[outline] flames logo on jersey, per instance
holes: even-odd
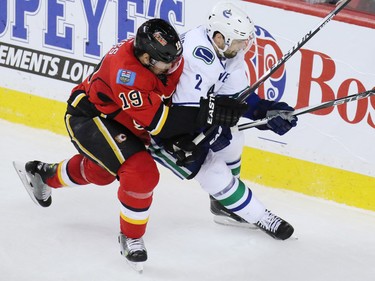
[[[134,128],[138,130],[144,130],[144,127],[139,124],[134,120],[133,119]]]
[[[120,144],[126,141],[127,140],[127,136],[125,134],[121,133],[116,136],[115,137],[116,142]]]
[[[281,50],[273,36],[265,29],[259,26],[255,26],[256,41],[255,42],[247,53],[245,58],[249,69],[250,79],[250,84],[253,84],[269,70],[283,55]],[[278,101],[281,99],[284,93],[286,84],[286,74],[285,65],[282,65],[277,71],[258,88],[257,93],[261,98]]]

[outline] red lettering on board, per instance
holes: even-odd
[[[311,93],[311,87],[312,83],[318,84],[321,89],[321,102],[327,101],[335,99],[334,91],[331,88],[327,83],[329,81],[334,77],[336,68],[333,60],[328,56],[322,53],[306,49],[300,49],[301,55],[301,61],[300,76],[298,93],[297,102],[295,108],[300,108],[304,107],[309,106],[310,97]],[[313,77],[314,61],[316,59],[320,59],[322,67],[321,73],[317,77]],[[333,108],[332,107],[313,112],[313,114],[320,115],[326,115],[332,112]]]

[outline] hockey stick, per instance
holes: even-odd
[[[245,101],[250,95],[252,93],[270,77],[274,73],[288,60],[303,46],[317,33],[328,23],[330,22],[332,18],[340,12],[351,0],[344,0],[337,5],[335,9],[328,14],[315,29],[311,30],[296,44],[279,60],[267,71],[250,87],[242,93],[238,98],[241,101]],[[199,134],[193,141],[197,145],[216,130],[216,126],[210,126],[206,131]]]
[[[271,119],[275,117],[279,116],[283,114],[288,116],[296,116],[316,111],[322,109],[343,104],[353,101],[355,101],[373,96],[375,95],[375,89],[355,94],[325,102],[319,104],[298,109],[292,112],[284,112],[280,114],[261,119],[255,121],[242,124],[238,125],[238,130],[240,131],[266,124]]]

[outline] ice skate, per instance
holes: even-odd
[[[147,259],[147,252],[142,238],[135,239],[129,238],[127,238],[123,233],[119,233],[118,239],[120,246],[120,252],[126,259],[129,265],[135,270],[140,273],[144,272],[143,271],[143,264]]]
[[[221,204],[220,205],[219,201],[210,196],[210,210],[211,212],[214,216],[214,222],[218,224],[237,227],[248,228],[253,229],[257,229],[258,227],[248,222],[239,216],[234,213],[230,211]]]
[[[294,228],[287,222],[281,218],[275,215],[268,210],[265,210],[265,212],[263,216],[255,225],[272,237],[279,240],[285,240],[289,238],[293,233],[294,232]]]
[[[24,185],[32,200],[38,205],[43,207],[47,207],[51,205],[52,201],[51,194],[51,187],[46,184],[47,179],[55,174],[57,168],[57,164],[49,164],[38,161],[30,161],[25,164],[18,162],[13,162],[15,169]]]

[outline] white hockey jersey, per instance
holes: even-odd
[[[183,72],[178,83],[176,91],[171,98],[174,105],[184,105],[199,106],[199,102],[201,97],[207,98],[208,93],[212,91],[214,95],[234,95],[242,91],[249,86],[249,80],[247,74],[247,67],[244,58],[245,53],[241,50],[233,59],[220,59],[217,55],[209,39],[204,26],[200,26],[181,35],[181,39],[183,43],[184,53],[184,58],[185,62]]]

